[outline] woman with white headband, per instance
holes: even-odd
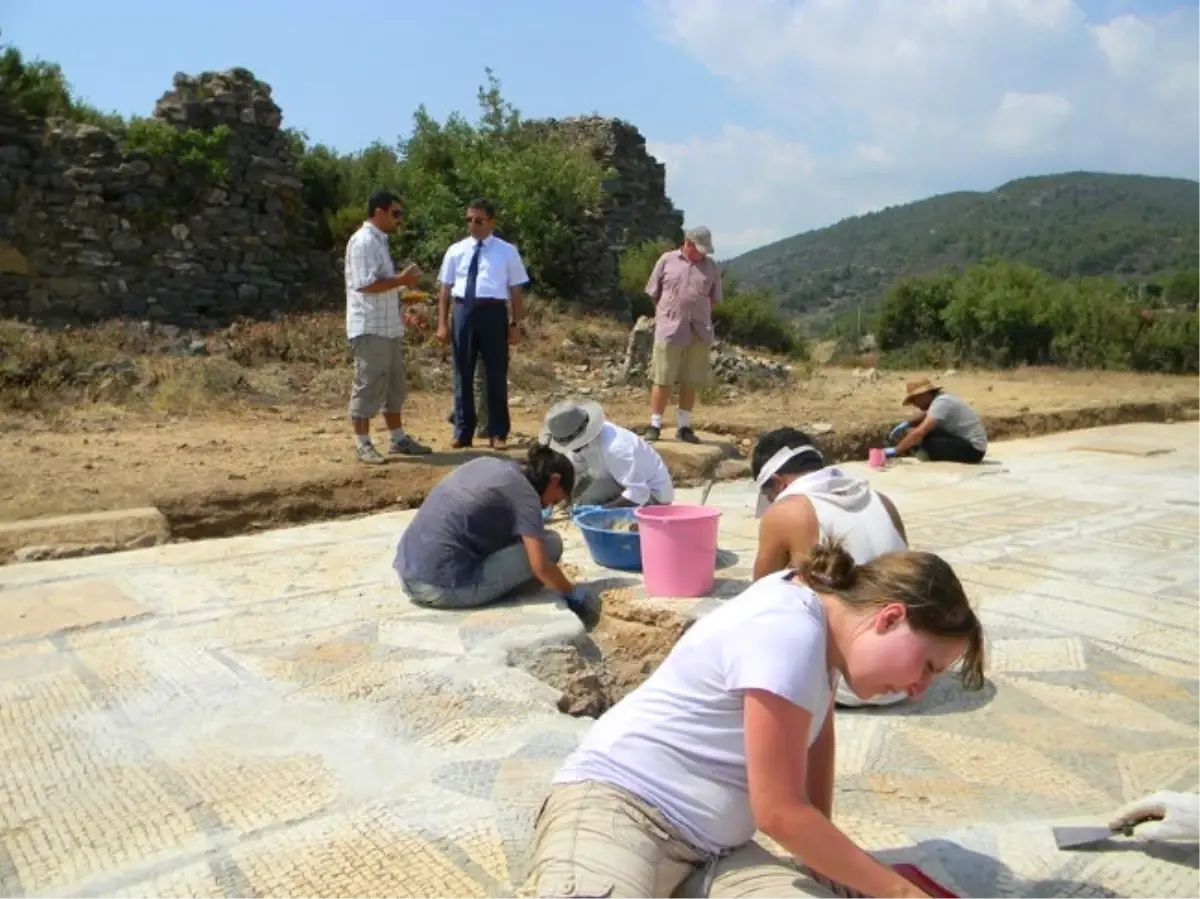
[[[808,435],[798,429],[785,427],[761,434],[752,453],[751,470],[759,489],[757,514],[761,521],[753,576],[755,580],[790,567],[825,536],[837,536],[844,541],[848,552],[860,565],[884,553],[908,549],[902,519],[890,499],[874,491],[867,480],[849,476],[835,466],[826,466],[824,457]],[[868,697],[855,696],[844,683],[838,683],[837,703],[844,707],[893,705],[908,698],[901,692]]]

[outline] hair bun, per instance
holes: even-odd
[[[809,554],[798,566],[798,573],[811,587],[835,591],[842,591],[851,588],[854,584],[857,566],[853,558],[845,549],[841,540],[834,538],[827,538],[813,547]]]

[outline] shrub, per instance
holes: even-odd
[[[723,298],[713,311],[714,327],[719,338],[733,343],[788,355],[798,359],[807,358],[807,343],[801,339],[795,325],[779,308],[773,296],[767,289],[744,292],[737,292]]]
[[[942,364],[1005,365],[1040,364],[1182,373],[1197,372],[1200,319],[1192,293],[1193,273],[1183,272],[1168,279],[1166,289],[1124,284],[1106,277],[1059,279],[1030,267],[994,260],[959,272],[950,271],[900,280],[888,291],[878,316],[877,337],[886,365],[927,367]]]

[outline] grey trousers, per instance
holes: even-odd
[[[479,607],[500,599],[507,594],[532,581],[534,577],[523,542],[518,541],[485,558],[473,582],[456,587],[445,587],[412,580],[401,580],[402,587],[415,603],[427,607],[447,609],[463,609]],[[554,531],[547,531],[544,541],[547,554],[555,564],[561,559],[563,552],[562,538]]]

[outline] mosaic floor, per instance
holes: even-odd
[[[115,555],[0,568],[0,896],[504,896],[521,892],[533,814],[554,769],[588,723],[558,715],[553,691],[505,664],[510,649],[569,639],[579,631],[573,616],[541,595],[475,613],[435,613],[412,606],[394,585],[391,551],[411,512]],[[1158,789],[1196,790],[1198,779],[1198,432],[1195,424],[1126,426],[996,445],[993,463],[975,468],[909,463],[870,476],[899,505],[915,547],[938,550],[953,562],[980,607],[991,638],[990,688],[971,697],[942,684],[917,706],[839,713],[838,825],[872,848],[918,860],[936,877],[972,896],[1196,896],[1198,849],[1133,845],[1096,852],[1057,852],[1050,824],[1099,822],[1122,801]],[[736,594],[749,574],[755,535],[750,484],[718,484],[708,502],[724,509],[717,597]],[[566,560],[619,585],[633,576],[601,574],[572,537]],[[700,615],[720,598],[687,603]]]

